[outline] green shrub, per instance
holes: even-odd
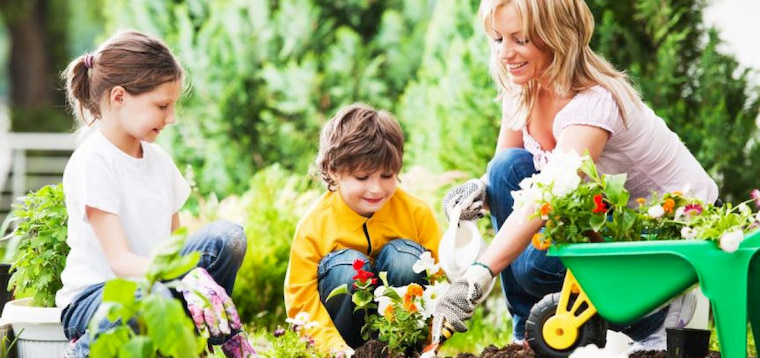
[[[250,180],[250,188],[243,196],[241,201],[246,214],[243,226],[248,239],[248,248],[246,257],[238,274],[233,295],[233,299],[239,310],[242,321],[272,329],[279,323],[284,322],[286,318],[284,304],[283,287],[291,245],[297,224],[310,205],[321,192],[313,180],[304,175],[291,174],[277,164],[260,171]]]
[[[17,220],[17,226],[11,235],[18,237],[20,241],[16,258],[11,268],[12,273],[9,283],[9,290],[14,288],[18,291],[33,293],[33,304],[37,306],[50,307],[55,307],[55,294],[62,286],[60,275],[63,270],[69,250],[67,242],[67,217],[62,184],[46,186],[25,196],[20,204],[15,204],[12,214]]]

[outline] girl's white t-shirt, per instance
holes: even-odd
[[[553,125],[553,134],[556,139],[564,129],[572,125],[584,125],[597,127],[605,130],[611,135],[596,164],[600,173],[607,174],[628,173],[625,187],[631,195],[629,205],[636,205],[636,198],[649,198],[654,191],[661,195],[667,192],[680,191],[688,195],[696,197],[708,203],[713,203],[718,197],[718,187],[676,134],[668,128],[663,119],[659,117],[643,103],[638,106],[623,97],[623,104],[628,110],[626,123],[619,112],[618,106],[610,92],[600,86],[595,86],[576,95],[555,117]],[[533,154],[535,167],[538,171],[546,164],[549,155],[530,134],[525,126],[523,130],[524,148]]]
[[[127,155],[106,139],[100,131],[94,131],[72,155],[64,171],[63,184],[68,217],[68,235],[67,242],[71,249],[62,275],[63,287],[56,294],[56,306],[66,307],[75,296],[91,285],[101,283],[116,277],[112,270],[87,218],[85,210],[87,206],[118,215],[125,231],[130,248],[136,255],[147,256],[157,243],[170,237],[172,217],[182,206],[189,196],[190,187],[168,154],[155,144],[142,142],[143,158],[137,158]]]

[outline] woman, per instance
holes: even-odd
[[[467,331],[464,321],[470,318],[476,305],[482,301],[494,275],[499,273],[513,320],[513,339],[520,343],[525,337],[525,322],[532,306],[547,294],[560,291],[566,270],[557,258],[548,256],[529,245],[531,237],[545,224],[540,218],[529,218],[522,212],[512,212],[513,199],[510,191],[518,190],[520,181],[541,170],[547,163],[552,151],[589,153],[602,174],[628,173],[626,187],[632,198],[647,197],[653,192],[684,191],[708,203],[717,200],[717,186],[680,140],[651,109],[645,105],[624,75],[588,47],[594,28],[592,15],[584,0],[482,0],[479,14],[485,31],[491,40],[491,71],[500,89],[503,114],[496,152],[483,179],[475,179],[451,190],[443,200],[446,213],[456,206],[463,208],[461,219],[471,219],[482,216],[484,203],[488,203],[497,234],[489,248],[441,300],[435,315],[435,328],[446,322],[457,331]],[[669,308],[653,314],[629,326],[612,328],[622,331],[649,349],[665,349],[664,324],[666,315],[679,319],[680,301]]]

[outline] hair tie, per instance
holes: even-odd
[[[92,63],[93,55],[91,54],[86,54],[84,58],[84,66],[85,64],[86,68],[91,69],[93,68]]]

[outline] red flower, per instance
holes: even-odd
[[[358,280],[362,282],[366,282],[369,279],[373,278],[374,274],[373,273],[368,271],[364,271],[363,269],[359,269],[358,271],[357,269],[357,273],[353,278],[353,280]]]
[[[692,215],[698,215],[702,213],[703,209],[701,205],[697,203],[698,204],[687,204],[684,209],[684,214]]]
[[[365,261],[361,259],[356,259],[353,264],[353,268],[358,272],[360,270],[361,270],[365,263]]]
[[[758,189],[754,189],[751,193],[751,197],[754,201],[756,206],[759,208],[760,208],[760,190]]]
[[[607,210],[607,206],[605,202],[604,204],[603,198],[601,194],[596,194],[593,198],[595,205],[595,207],[592,212],[596,214],[598,214],[596,213],[602,214],[606,213]]]

